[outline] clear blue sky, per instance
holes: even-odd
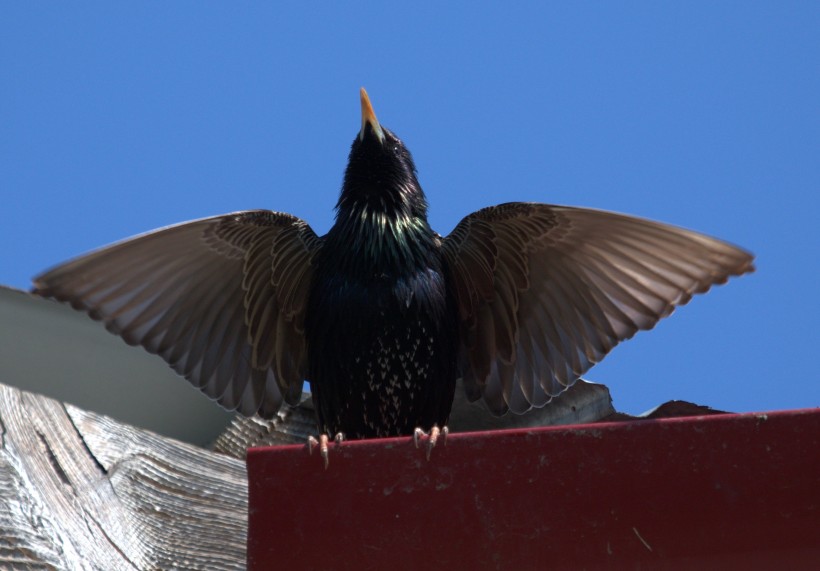
[[[49,266],[111,241],[175,222],[243,209],[260,208],[287,211],[305,219],[321,234],[329,228],[350,143],[360,127],[358,87],[367,86],[380,121],[397,133],[413,152],[431,205],[431,224],[444,235],[467,213],[487,205],[514,200],[589,206],[635,214],[696,229],[742,245],[756,253],[758,271],[698,297],[653,330],[619,346],[587,376],[610,387],[618,408],[636,414],[669,399],[684,399],[738,412],[820,406],[817,356],[820,283],[820,6],[817,2],[512,3],[493,8],[466,3],[375,3],[350,7],[248,2],[4,3],[0,8],[0,283],[26,289],[32,276]]]

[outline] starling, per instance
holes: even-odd
[[[284,401],[295,403],[309,380],[325,456],[328,435],[362,438],[419,434],[417,430],[430,431],[430,448],[448,421],[457,379],[462,377],[469,399],[483,398],[495,415],[543,406],[573,383],[621,341],[651,327],[697,293],[753,270],[753,256],[740,248],[696,232],[611,212],[534,203],[508,203],[482,209],[465,217],[446,238],[428,225],[426,200],[410,152],[394,134],[378,122],[366,92],[361,90],[362,126],[352,145],[332,229],[321,238],[299,217],[265,210],[243,211],[170,226],[105,247],[43,273],[34,280],[35,293],[69,303],[105,324],[108,330],[166,360],[172,368],[227,409],[271,417]]]

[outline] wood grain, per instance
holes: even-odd
[[[244,569],[247,522],[247,486],[244,462],[147,432],[48,398],[0,385],[0,569],[132,570],[137,569]]]

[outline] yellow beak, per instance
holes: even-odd
[[[366,90],[362,87],[360,90],[360,94],[362,115],[362,126],[359,136],[359,140],[363,139],[367,125],[370,125],[374,134],[382,144],[384,141],[384,133],[378,121]]]

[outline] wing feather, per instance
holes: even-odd
[[[175,225],[132,238],[91,253],[47,271],[34,279],[34,292],[66,302],[103,322],[108,330],[162,358],[189,381],[225,407],[249,415],[259,412],[270,416],[277,411],[284,397],[292,400],[300,395],[306,374],[306,351],[303,330],[305,300],[312,275],[312,261],[322,242],[304,221],[287,214],[265,211],[245,211]]]
[[[526,203],[509,203],[481,210],[466,217],[442,243],[458,305],[461,324],[461,368],[469,398],[482,395],[493,412],[523,412],[534,406],[542,406],[568,387],[619,343],[641,330],[649,329],[697,293],[753,270],[753,255],[728,243],[692,231],[621,214],[588,209]]]

